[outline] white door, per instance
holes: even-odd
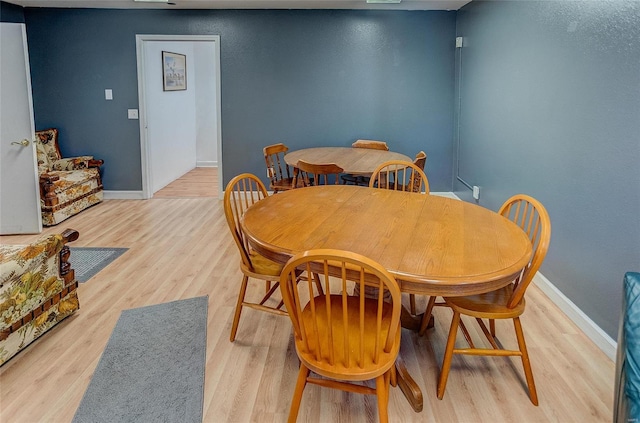
[[[16,23],[0,23],[0,195],[0,234],[17,234],[38,233],[42,231],[42,223],[40,205],[36,155],[33,140],[35,135],[34,126],[30,76],[25,25]]]

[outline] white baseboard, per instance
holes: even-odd
[[[144,199],[143,191],[122,191],[107,190],[103,191],[104,200],[119,199],[136,200],[140,200]]]
[[[578,326],[580,330],[598,346],[611,360],[615,361],[616,355],[617,342],[607,334],[568,298],[559,290],[542,274],[538,272],[532,282],[558,307],[572,322]]]
[[[538,272],[534,278],[533,282],[567,317],[613,361],[616,361],[616,356],[617,342],[608,335],[567,297],[550,282],[545,276]],[[460,199],[454,192],[432,192],[431,195],[437,195],[460,200]]]
[[[445,197],[457,200],[461,200],[460,199],[455,193],[451,192],[430,192],[430,195],[433,195]]]
[[[218,167],[218,162],[216,161],[197,161],[196,163],[196,167]]]
[[[532,281],[572,322],[608,356],[611,360],[615,361],[616,355],[617,342],[608,335],[567,297],[550,282],[545,276],[538,272]],[[454,192],[433,192],[432,195],[438,195],[459,200],[460,199]]]

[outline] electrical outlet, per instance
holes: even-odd
[[[480,187],[478,186],[473,186],[473,197],[475,200],[479,200],[480,191]]]

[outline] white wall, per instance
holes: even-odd
[[[144,49],[145,59],[145,84],[147,127],[147,138],[149,147],[151,179],[149,184],[152,194],[194,168],[196,164],[196,105],[197,79],[195,75],[194,48],[193,43],[188,42],[146,41]],[[162,50],[186,55],[187,85],[187,91],[163,91],[162,70]]]
[[[195,55],[195,78],[197,87],[196,98],[196,160],[197,166],[218,166],[217,138],[218,130],[217,126],[216,95],[216,84],[215,47],[213,42],[192,42]]]

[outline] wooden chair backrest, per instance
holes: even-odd
[[[373,140],[357,139],[352,145],[353,148],[363,148],[380,150],[389,151],[389,148],[386,142]]]
[[[423,151],[419,151],[421,152],[417,153],[413,163],[418,167],[424,171],[427,156],[425,152]]]
[[[249,270],[253,271],[253,267],[250,258],[250,249],[246,238],[240,225],[240,221],[245,212],[250,206],[267,197],[268,193],[262,181],[252,174],[248,173],[243,173],[233,178],[226,186],[224,196],[224,210],[226,219],[229,227],[240,253],[242,262]]]
[[[532,258],[519,279],[515,281],[515,287],[511,298],[507,307],[512,308],[519,304],[525,294],[525,291],[540,267],[546,255],[550,241],[551,231],[551,226],[550,219],[545,207],[537,200],[527,195],[521,194],[517,194],[506,201],[499,210],[499,214],[516,223],[527,235],[531,241],[533,250]]]
[[[303,353],[314,358],[320,365],[327,364],[336,368],[336,373],[348,373],[349,368],[375,367],[382,352],[389,353],[393,347],[400,328],[401,293],[394,277],[378,263],[362,255],[346,251],[330,249],[318,249],[295,254],[286,264],[281,274],[280,284],[283,298],[292,321],[298,349],[302,345]],[[295,282],[300,270],[319,279],[323,289],[321,293],[313,290],[317,283],[311,280]],[[358,284],[362,293],[367,286],[367,296],[349,296],[354,284]]]
[[[315,164],[307,162],[303,160],[299,160],[296,165],[296,169],[294,169],[294,175],[293,186],[300,186],[298,179],[302,179],[302,186],[319,185],[330,185],[330,175],[334,175],[334,183],[339,184],[339,175],[343,173],[343,169],[335,163],[323,164]]]
[[[284,159],[284,155],[288,152],[289,148],[281,142],[276,144],[270,145],[263,148],[263,152],[270,181],[272,185],[280,180],[292,177],[290,170]]]
[[[393,160],[382,163],[375,169],[370,179],[369,186],[373,187],[419,193],[429,194],[429,182],[423,170],[413,163],[400,160]]]

